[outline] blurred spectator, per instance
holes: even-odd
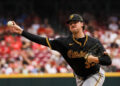
[[[39,29],[38,27],[37,34],[43,37],[46,37],[46,28],[42,27],[40,27]]]
[[[41,25],[40,24],[40,20],[41,22],[40,17],[36,16],[34,16],[32,21],[34,22],[32,23],[30,29],[29,27],[28,32],[35,34],[37,34],[37,31]]]
[[[117,25],[118,19],[116,16],[113,16],[109,18],[110,23],[109,23],[108,27],[110,30],[117,31],[119,28],[118,23]]]
[[[46,68],[47,73],[57,73],[57,71],[56,66],[57,66],[55,61],[54,60],[50,60],[49,63],[48,62],[45,66],[45,70]]]
[[[66,73],[68,71],[66,67],[67,66],[65,62],[63,62],[59,65],[58,70],[58,72],[61,73]]]
[[[51,27],[51,25],[49,23],[48,18],[46,18],[43,20],[43,24],[42,27],[47,28],[47,27]]]

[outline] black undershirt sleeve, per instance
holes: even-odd
[[[99,48],[100,51],[98,52],[102,52],[102,54],[99,58],[99,64],[104,65],[111,65],[111,59],[109,55],[108,54],[104,54],[105,50],[105,49],[102,44],[98,41],[98,42],[100,46],[100,50]]]
[[[47,46],[49,46],[46,40],[48,39],[46,38],[44,38],[37,35],[32,34],[23,30],[22,34],[21,35],[32,41],[37,43],[40,44]]]
[[[61,51],[63,48],[61,43],[60,43],[62,39],[49,40],[48,38],[41,37],[37,35],[35,35],[25,31],[23,31],[21,35],[25,37],[30,40],[39,44],[41,44],[50,48],[54,50]]]
[[[99,59],[99,64],[104,65],[111,65],[111,60],[109,56],[107,55],[102,55]]]

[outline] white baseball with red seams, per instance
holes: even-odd
[[[12,21],[8,21],[7,24],[7,26],[12,26],[13,24],[13,22]]]

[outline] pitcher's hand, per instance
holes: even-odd
[[[99,63],[99,61],[98,57],[92,56],[94,55],[89,55],[87,59],[87,62],[90,63]]]
[[[13,25],[8,25],[9,30],[11,31],[9,32],[20,34],[22,34],[23,30],[20,26],[19,26],[13,21],[12,20]]]

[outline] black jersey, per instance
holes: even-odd
[[[109,65],[111,64],[111,60],[109,56],[102,53],[105,51],[105,50],[101,43],[96,39],[88,36],[87,35],[83,38],[77,39],[75,39],[71,36],[64,38],[60,38],[52,40],[50,40],[47,38],[43,38],[36,35],[31,34],[27,32],[23,31],[22,35],[31,40],[40,44],[42,44],[46,46],[49,46],[51,49],[59,51],[64,58],[71,67],[76,74],[82,77],[86,77],[92,74],[94,74],[98,72],[100,68],[100,64],[103,65]],[[103,55],[100,55],[99,60],[99,64],[94,64],[96,63],[89,64],[84,58],[84,56],[88,53],[89,49],[91,49],[95,44],[99,44],[100,47],[97,47],[97,52],[95,52],[96,57],[99,52]]]

